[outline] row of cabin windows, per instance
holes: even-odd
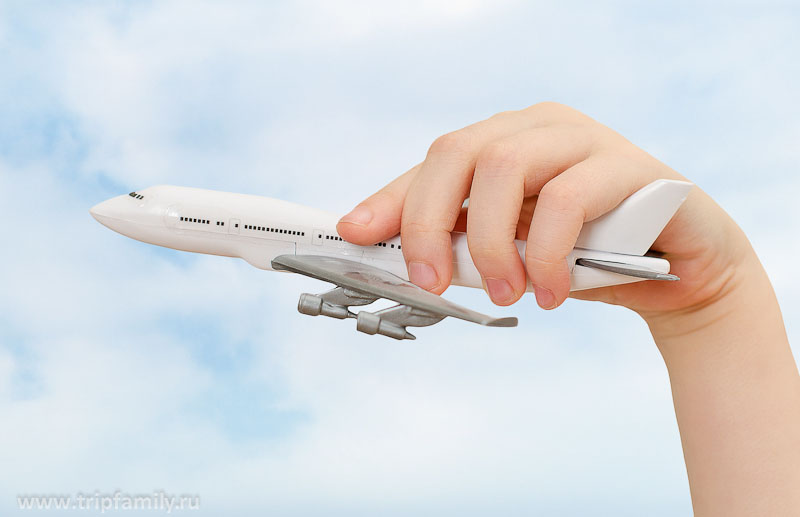
[[[137,199],[143,199],[144,196],[135,192],[131,192],[130,194],[129,192],[129,196],[134,198]]]
[[[197,223],[202,224],[210,224],[210,221],[208,220],[193,218],[184,217],[180,217],[180,221]],[[217,221],[216,225],[220,226],[224,226],[224,222]]]
[[[245,229],[268,232],[301,236],[305,236],[305,232],[257,226],[253,225],[244,225]],[[181,221],[198,223],[201,224],[210,224],[210,221],[202,219],[184,217],[180,217]],[[344,241],[341,237],[333,235],[325,235],[325,240]],[[387,243],[385,242],[375,243],[374,246],[387,247]],[[388,246],[394,249],[402,249],[400,245],[391,244]],[[225,222],[217,221],[216,226],[224,226]],[[323,237],[320,233],[319,238]]]
[[[266,227],[250,225],[244,225],[245,229],[268,232],[301,236],[305,236],[305,232]]]
[[[387,243],[385,242],[380,242],[375,244],[374,245],[374,246],[385,247],[387,247]],[[399,249],[401,249],[401,245],[390,244],[389,247]]]
[[[325,238],[326,240],[343,241],[341,237],[333,235],[326,235]],[[387,247],[387,242],[380,242],[382,243],[377,243],[373,245],[375,246],[383,247]],[[401,249],[401,245],[398,245],[392,244],[390,246],[393,250],[394,248],[398,249]],[[322,239],[322,237],[321,233],[317,236]]]

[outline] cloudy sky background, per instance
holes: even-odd
[[[203,515],[441,515],[556,514],[673,515],[690,513],[690,500],[665,368],[643,322],[624,309],[571,300],[552,314],[537,310],[532,297],[508,309],[494,308],[482,292],[453,287],[447,297],[482,311],[520,317],[520,327],[509,332],[450,321],[418,332],[418,341],[401,343],[355,333],[352,323],[301,316],[295,310],[297,294],[327,287],[310,279],[265,273],[237,260],[173,252],[123,238],[94,222],[87,208],[113,195],[161,183],[261,194],[343,212],[419,160],[435,136],[503,111],[550,99],[574,106],[613,128],[695,181],[721,203],[748,232],[775,284],[797,354],[800,285],[796,268],[800,147],[800,10],[789,3],[676,2],[664,7],[624,2],[411,1],[402,3],[336,2],[169,2],[0,2],[0,214],[3,224],[0,309],[0,514],[16,512],[16,494],[110,492],[200,494]]]

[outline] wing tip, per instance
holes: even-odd
[[[516,327],[518,324],[518,318],[514,317],[506,317],[504,318],[496,318],[489,321],[485,326],[496,327]]]

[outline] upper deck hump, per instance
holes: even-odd
[[[283,200],[263,196],[211,190],[192,187],[165,185],[158,185],[144,190],[145,195],[152,196],[167,204],[177,204],[200,205],[221,208],[233,214],[244,216],[267,218],[271,220],[289,222],[308,225],[329,224],[335,225],[339,218],[337,214],[328,211]]]

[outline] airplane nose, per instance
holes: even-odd
[[[102,202],[92,207],[89,211],[92,216],[97,220],[100,221],[100,218],[104,216],[105,213],[103,205],[107,202]]]
[[[119,211],[115,205],[115,198],[113,198],[102,202],[94,206],[90,210],[90,214],[97,220],[102,223],[104,219],[113,218],[119,218]]]
[[[134,192],[130,194],[117,196],[102,202],[92,207],[89,211],[93,218],[106,227],[116,232],[135,239],[148,241],[153,231],[164,227],[164,209],[159,203],[155,202],[150,192],[143,194]]]
[[[106,226],[113,229],[117,225],[130,219],[131,213],[131,209],[129,201],[125,196],[118,196],[102,202],[94,206],[90,209],[90,213],[97,221]]]

